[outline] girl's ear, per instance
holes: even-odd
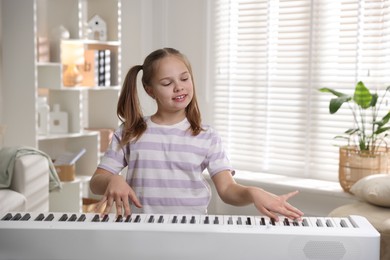
[[[153,88],[149,86],[145,86],[145,90],[150,97],[154,99],[155,99],[155,96],[153,92]]]

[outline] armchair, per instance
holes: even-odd
[[[10,155],[9,149],[6,152],[4,147],[0,152],[0,165],[3,171],[0,180],[0,212],[17,211],[27,211],[31,212],[36,211],[47,212],[49,209],[49,194],[52,171],[50,167],[50,162],[45,154],[33,149],[29,149],[28,152],[21,153],[19,149],[13,149],[14,154]],[[8,168],[8,172],[4,170]]]

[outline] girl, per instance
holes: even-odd
[[[202,124],[196,96],[193,76],[190,64],[184,55],[172,48],[165,48],[154,51],[146,57],[144,64],[132,67],[126,76],[120,95],[117,108],[117,114],[123,124],[115,132],[109,148],[102,159],[90,182],[92,192],[103,195],[96,209],[108,215],[115,203],[117,215],[128,215],[132,212],[154,213],[201,214],[206,213],[211,194],[209,186],[202,173],[206,168],[219,195],[224,202],[234,205],[245,205],[252,203],[262,213],[276,220],[280,214],[292,219],[298,219],[304,214],[286,201],[297,193],[297,191],[279,196],[274,195],[259,188],[239,185],[233,179],[234,170],[231,166],[218,134],[210,127]],[[143,117],[137,93],[137,74],[142,70],[142,85],[148,95],[157,102],[157,112],[151,116]],[[127,166],[126,179],[118,174]]]

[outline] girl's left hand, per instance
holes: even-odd
[[[282,195],[278,196],[259,188],[255,187],[248,187],[254,204],[257,209],[262,213],[269,217],[274,219],[275,221],[279,221],[278,214],[284,215],[288,218],[295,220],[299,220],[303,216],[303,212],[289,204],[287,201],[288,200],[299,193],[299,191],[292,192]]]

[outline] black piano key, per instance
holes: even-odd
[[[299,226],[299,222],[295,220],[292,222],[293,226]]]
[[[260,220],[260,225],[266,225],[265,220],[264,216],[263,218],[262,216]]]
[[[131,219],[131,215],[128,215],[125,220],[125,222],[131,222],[132,218]]]
[[[195,224],[196,223],[195,216],[192,216],[190,220],[190,224]]]
[[[1,220],[10,220],[12,218],[12,214],[11,213],[7,213]]]
[[[290,226],[290,223],[288,219],[286,218],[284,218],[283,223],[285,226]]]
[[[148,220],[148,223],[154,223],[154,217],[155,216],[151,215]]]
[[[54,215],[51,213],[43,220],[46,221],[52,221],[54,219]]]
[[[92,218],[92,222],[100,222],[100,219],[99,214],[94,214],[96,215]]]
[[[172,220],[172,223],[177,223],[178,221],[177,216],[175,215]]]
[[[209,216],[206,216],[204,222],[204,224],[209,224],[210,223],[209,218]]]
[[[333,227],[333,222],[332,224],[331,220],[327,219],[329,220],[326,220],[326,226],[329,227]]]
[[[242,225],[242,221],[241,217],[238,217],[237,221],[237,225]]]
[[[18,220],[22,218],[20,217],[22,217],[20,213],[16,213],[11,219],[12,220]]]
[[[251,220],[251,219],[252,218],[248,217],[247,216],[246,225],[252,225]]]
[[[232,225],[233,224],[233,220],[232,217],[229,217],[228,221],[227,222],[228,225]]]
[[[270,224],[273,225],[275,225],[275,219],[273,218],[270,219]]]
[[[26,221],[30,219],[31,217],[32,216],[28,213],[26,213],[21,219],[22,221]]]
[[[109,218],[109,215],[107,214],[106,213],[103,217],[101,222],[108,222]]]
[[[183,224],[187,222],[186,216],[182,216],[181,223]]]
[[[44,218],[45,217],[43,213],[40,213],[35,219],[35,221],[42,221]]]
[[[158,221],[158,223],[163,223],[164,221],[164,217],[161,215],[160,214]]]
[[[344,219],[343,218],[340,222],[340,226],[344,228],[347,227],[348,227],[348,225]]]
[[[69,218],[68,220],[69,222],[73,222],[77,220],[77,215],[76,214],[72,214]]]
[[[86,219],[86,215],[85,214],[81,214],[79,218],[78,217],[77,222],[84,222]]]
[[[116,222],[122,222],[123,220],[123,216],[122,215],[118,215],[115,221]]]
[[[68,219],[68,215],[65,213],[60,217],[59,221],[62,222],[67,220]]]
[[[141,220],[140,214],[139,216],[138,214],[134,220],[135,223],[139,223]]]
[[[309,226],[308,221],[307,219],[303,219],[302,222],[302,226]]]
[[[317,219],[316,224],[318,227],[323,227],[323,224],[321,220],[319,219]]]
[[[214,224],[219,224],[219,219],[217,215],[214,219],[214,223],[213,221]]]

